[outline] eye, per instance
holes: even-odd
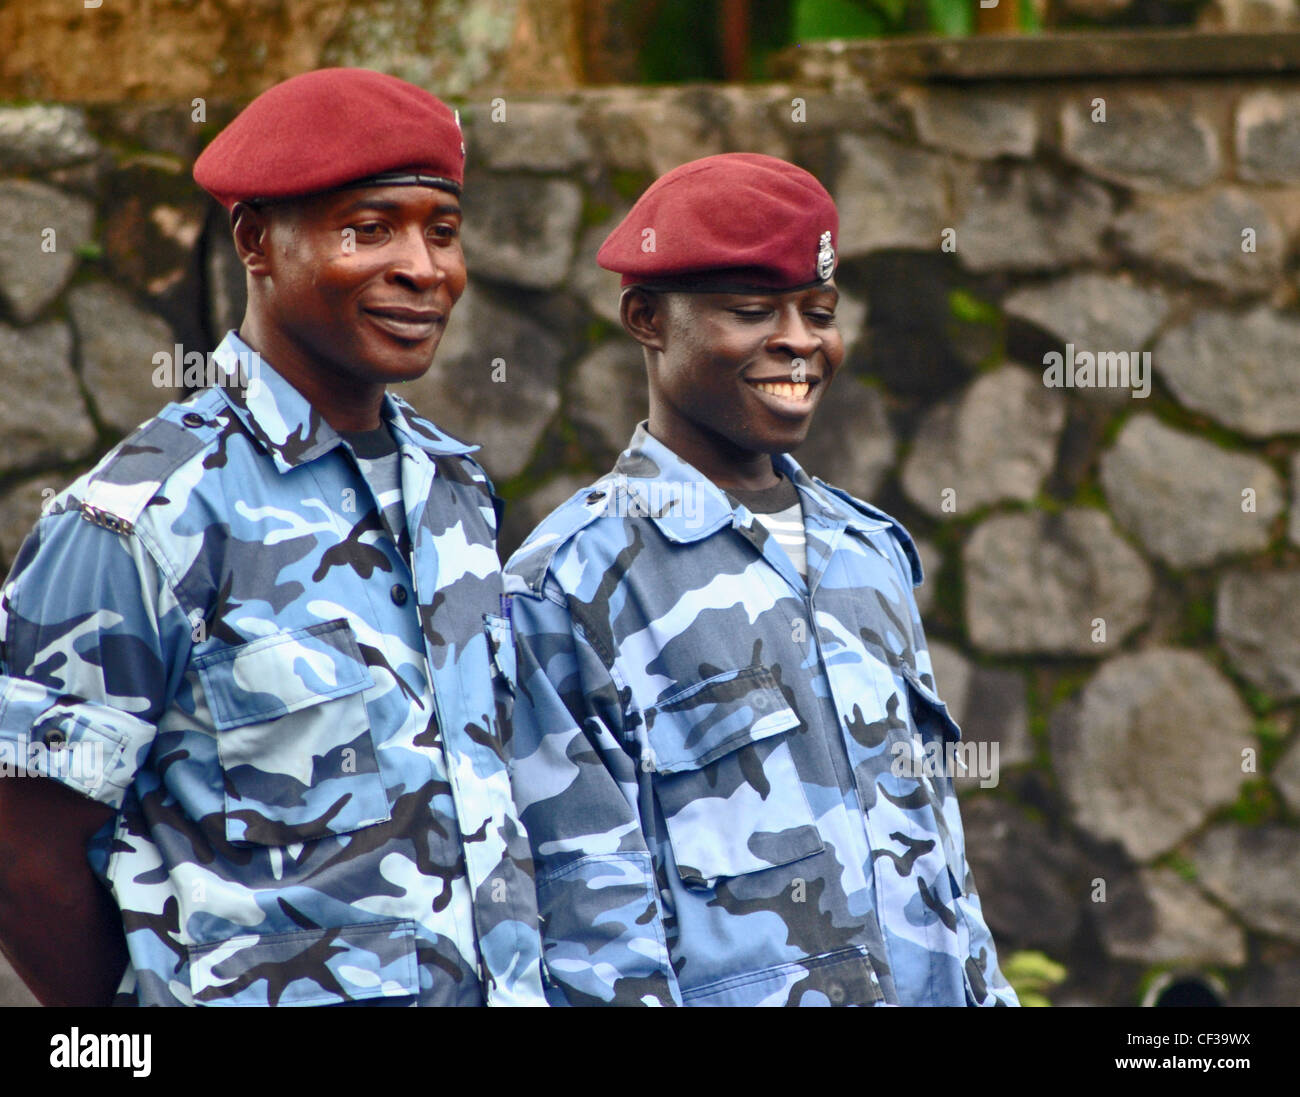
[[[823,326],[834,326],[836,322],[836,318],[834,310],[822,309],[815,309],[809,311],[806,315],[816,324]]]
[[[449,243],[457,239],[460,232],[459,225],[451,222],[440,222],[431,227],[430,234],[432,237],[440,242]]]
[[[770,310],[764,307],[757,306],[729,309],[730,312],[743,320],[750,321],[758,321],[764,319],[770,314]]]
[[[377,240],[385,230],[385,226],[380,222],[373,221],[355,224],[351,226],[358,240],[371,241]]]

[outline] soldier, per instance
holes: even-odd
[[[392,76],[337,68],[302,75],[266,91],[211,143],[195,165],[195,179],[227,207],[250,291],[246,316],[214,353],[226,380],[159,413],[53,500],[17,557],[0,609],[0,742],[33,780],[0,780],[0,936],[18,971],[46,1003],[117,1002],[166,1005],[543,1004],[531,856],[511,796],[504,756],[512,663],[495,542],[495,495],[470,446],[447,436],[384,387],[425,373],[467,278],[459,234],[464,148],[457,118],[435,97]]]
[[[871,505],[806,474],[788,453],[802,442],[845,353],[835,319],[836,210],[830,196],[808,172],[767,155],[727,154],[684,164],[653,183],[604,243],[597,261],[623,276],[622,323],[645,350],[651,408],[610,474],[568,500],[541,523],[506,566],[519,671],[510,769],[534,852],[552,1002],[575,1004],[1018,1004],[999,968],[969,868],[951,778],[919,759],[961,735],[937,692],[912,588],[923,576],[913,541],[899,523]]]

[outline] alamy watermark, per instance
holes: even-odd
[[[48,744],[39,738],[25,743],[0,739],[0,778],[34,776],[65,779],[83,788],[97,789],[104,780],[105,762],[103,741],[91,739],[70,743],[53,741]]]
[[[920,750],[914,742],[900,740],[892,744],[890,772],[897,777],[919,780],[923,777],[947,776],[954,779],[958,774],[978,778],[981,788],[997,787],[999,781],[999,762],[1000,746],[997,741],[959,741],[946,740],[941,744],[936,741],[927,742]]]
[[[701,501],[705,486],[702,482],[689,481],[665,482],[638,479],[633,481],[620,474],[599,483],[587,497],[588,505],[600,504],[599,514],[609,517],[677,517],[685,519],[689,528],[695,528],[700,520]]]
[[[249,396],[256,395],[260,382],[262,363],[260,356],[256,351],[243,351],[218,359],[213,353],[194,350],[187,351],[178,342],[171,351],[159,351],[152,356],[153,367],[152,382],[155,387],[194,390],[221,386],[246,390]]]
[[[1076,351],[1073,343],[1066,343],[1064,355],[1055,350],[1044,355],[1043,384],[1050,388],[1132,388],[1132,398],[1146,398],[1151,390],[1151,351]]]

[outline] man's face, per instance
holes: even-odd
[[[839,292],[830,283],[800,291],[766,294],[677,293],[661,295],[666,307],[661,355],[650,379],[653,395],[665,416],[684,420],[742,451],[771,454],[792,451],[806,439],[814,413],[844,357],[843,339],[834,319]]]
[[[466,268],[460,240],[461,213],[458,198],[446,191],[420,185],[346,189],[269,210],[270,277],[264,288],[268,317],[300,358],[312,365],[363,382],[391,383],[416,379],[429,369],[451,309],[466,285]]]

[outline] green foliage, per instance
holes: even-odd
[[[1074,506],[1084,506],[1108,511],[1108,502],[1102,489],[1095,479],[1090,478],[1079,484],[1074,496],[1069,502]]]
[[[980,298],[962,287],[956,287],[949,291],[948,298],[949,312],[954,319],[966,323],[1000,327],[1002,320],[1002,314],[996,306]]]
[[[1046,492],[1039,492],[1032,501],[1026,502],[1022,501],[1017,509],[1031,513],[1061,514],[1066,508],[1066,502]]]
[[[1089,666],[1084,669],[1069,671],[1061,671],[1056,677],[1052,684],[1049,703],[1052,710],[1075,697],[1091,679],[1093,674],[1093,668]]]
[[[1282,743],[1286,737],[1286,731],[1278,722],[1268,719],[1261,719],[1256,721],[1253,727],[1254,734],[1267,744]]]
[[[603,223],[610,220],[613,214],[613,209],[608,203],[600,202],[586,197],[583,206],[581,220],[582,229],[589,228]]]
[[[1184,880],[1190,883],[1196,883],[1198,876],[1198,872],[1196,866],[1188,857],[1176,851],[1172,851],[1152,862],[1155,867],[1170,869]]]
[[[1164,425],[1186,432],[1195,434],[1203,440],[1211,442],[1231,451],[1259,456],[1258,445],[1198,412],[1187,409],[1166,398],[1153,402],[1147,410],[1153,411]]]
[[[1260,768],[1270,773],[1273,767],[1284,752],[1287,744],[1287,730],[1276,720],[1262,718],[1256,720],[1251,730],[1260,742],[1259,762]]]
[[[878,5],[859,2],[855,0],[796,0],[793,16],[793,36],[796,42],[832,38],[879,37],[901,17],[906,5],[899,0],[883,0]],[[895,13],[893,21],[888,20],[891,12]]]
[[[1255,778],[1244,783],[1238,798],[1226,811],[1224,818],[1248,826],[1256,826],[1276,818],[1280,813],[1274,794],[1265,778]]]
[[[616,333],[618,329],[602,317],[593,317],[586,326],[585,337],[587,349],[592,349]]]
[[[103,248],[101,244],[95,241],[91,241],[77,246],[76,253],[79,258],[89,261],[99,261],[103,256]]]
[[[907,33],[925,33],[949,36],[967,36],[975,31],[974,0],[795,0],[792,21],[793,41],[802,41],[832,38],[872,38]],[[1019,24],[1022,30],[1036,32],[1042,29],[1042,22],[1031,0],[1014,0],[1018,5]]]
[[[1033,765],[1050,785],[1055,785],[1055,775],[1051,765],[1051,738],[1050,721],[1052,706],[1049,700],[1052,691],[1050,673],[1038,667],[1026,675],[1027,681],[1026,699],[1028,718],[1028,728],[1034,751]],[[1028,816],[1046,824],[1046,818],[1039,809],[1022,802],[1019,807]]]
[[[1002,961],[1001,968],[1005,976],[1015,990],[1023,1006],[1045,1007],[1052,1005],[1046,994],[1066,978],[1066,968],[1040,951],[1022,950],[1011,954]]]
[[[971,0],[925,0],[925,10],[929,27],[936,33],[949,36],[962,36],[971,34],[973,30],[973,6]],[[1032,10],[1032,5],[1022,0],[1022,20],[1024,7],[1028,6]]]
[[[1265,692],[1252,684],[1243,684],[1241,692],[1253,714],[1258,717],[1267,716],[1274,708],[1274,700]]]
[[[964,347],[971,358],[978,354],[977,370],[981,372],[991,371],[1001,366],[1005,360],[1005,317],[997,306],[965,288],[958,286],[949,290],[947,298],[947,314],[944,325],[944,336],[951,345]]]
[[[616,193],[621,197],[629,201],[635,201],[653,180],[641,172],[631,171],[610,171],[610,183]]]
[[[662,0],[656,9],[654,20],[640,49],[639,59],[643,80],[648,83],[679,83],[703,79],[716,79],[721,76],[722,66],[716,3],[701,3],[697,0]]]
[[[1189,647],[1202,643],[1212,643],[1214,639],[1214,607],[1210,596],[1202,595],[1184,599],[1182,603],[1181,625],[1178,634],[1178,642]]]

